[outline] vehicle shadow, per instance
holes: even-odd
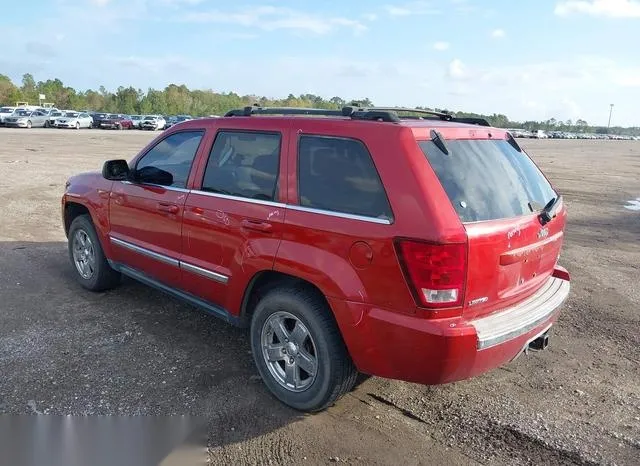
[[[257,375],[251,354],[247,330],[239,329],[162,293],[125,278],[119,288],[104,293],[91,293],[76,283],[69,262],[65,243],[0,242],[0,354],[6,376],[0,377],[0,413],[11,414],[29,413],[87,415],[162,415],[185,414],[204,417],[208,427],[209,448],[241,442],[276,430],[306,416],[285,406],[272,397]]]

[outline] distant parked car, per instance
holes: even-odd
[[[167,129],[174,125],[177,121],[177,117],[175,116],[167,116],[169,117],[165,117],[165,129]]]
[[[56,127],[57,120],[65,116],[65,112],[59,110],[55,110],[50,113],[47,120],[46,127]]]
[[[185,121],[189,121],[193,119],[193,117],[189,115],[178,115],[173,117],[169,117],[169,119],[167,119],[165,129],[167,129],[176,124]]]
[[[12,115],[16,109],[16,107],[12,107],[6,106],[8,107],[1,107],[0,110],[0,126],[4,126],[4,119]]]
[[[132,115],[129,117],[132,122],[133,126],[133,128],[138,129],[140,129],[140,126],[143,119],[143,116],[141,115]]]
[[[64,117],[56,119],[56,127],[61,128],[76,128],[74,129],[86,128],[90,129],[93,125],[93,119],[88,113],[84,112],[83,113],[77,112],[66,112]]]
[[[93,118],[93,127],[95,128],[99,128],[100,122],[106,118],[107,118],[108,114],[106,113],[101,112],[97,112],[89,115]]]
[[[155,131],[156,130],[161,130],[165,129],[166,125],[166,120],[161,116],[157,116],[149,115],[151,116],[146,116],[143,120],[141,125],[142,129]]]
[[[526,130],[518,128],[515,128],[511,129],[507,129],[507,131],[511,133],[514,138],[523,138],[528,137],[529,132]]]
[[[542,139],[546,139],[549,137],[545,131],[543,130],[535,130],[537,131],[533,131],[532,136],[533,138]]]
[[[124,115],[113,114],[109,114],[108,116],[100,121],[99,127],[102,129],[115,129],[119,130],[126,129],[133,129],[133,124],[131,119]]]
[[[38,110],[34,111],[22,109],[18,109],[10,116],[5,118],[5,126],[30,128],[35,127],[44,127],[47,121],[48,115],[44,110]]]

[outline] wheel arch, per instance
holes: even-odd
[[[70,201],[66,201],[64,208],[64,225],[65,235],[68,236],[69,230],[72,223],[74,219],[81,215],[88,215],[93,220],[90,210],[83,204],[76,202]]]
[[[65,235],[68,237],[69,230],[74,219],[82,215],[88,215],[94,227],[103,250],[107,258],[111,258],[111,247],[104,224],[100,222],[100,215],[84,203],[73,200],[66,200],[64,204],[63,219]]]
[[[270,270],[264,270],[256,273],[251,279],[245,289],[241,305],[239,320],[241,326],[246,327],[250,324],[251,318],[257,304],[261,297],[271,290],[280,287],[302,287],[312,292],[325,303],[328,310],[335,320],[335,316],[327,299],[318,286],[308,280],[281,272]]]

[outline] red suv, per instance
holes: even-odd
[[[338,111],[329,110],[249,107],[229,112],[224,118],[191,120],[177,124],[148,144],[132,161],[107,160],[101,172],[70,177],[61,203],[71,262],[81,285],[96,292],[117,286],[123,274],[190,302],[233,324],[249,327],[254,360],[265,384],[279,400],[299,410],[316,411],[325,408],[353,387],[358,372],[425,384],[438,384],[469,378],[506,363],[529,349],[544,349],[549,329],[569,291],[569,274],[558,264],[567,212],[558,193],[508,132],[490,126],[483,120],[453,118],[450,114],[414,110],[347,107]]]

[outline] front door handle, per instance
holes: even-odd
[[[179,212],[179,208],[177,205],[173,204],[159,203],[158,205],[158,209],[159,211],[173,214],[177,214]]]
[[[272,223],[266,222],[246,219],[241,221],[241,227],[244,229],[268,233],[272,231],[273,227]]]

